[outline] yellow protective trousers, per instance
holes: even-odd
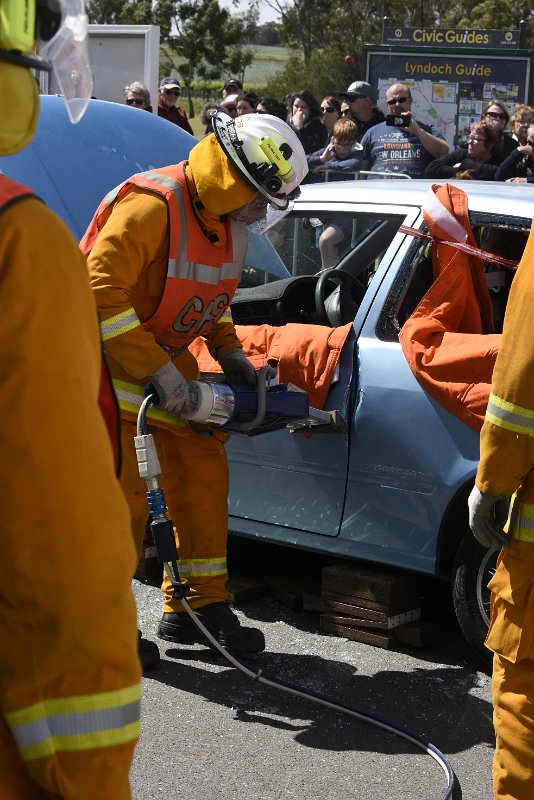
[[[491,624],[486,643],[494,653],[492,685],[496,742],[493,776],[495,800],[532,800],[534,794],[534,543],[511,539],[510,544],[501,552],[496,572],[489,584],[492,594],[492,607]]]
[[[165,495],[168,510],[175,527],[175,534],[179,555],[178,565],[181,577],[188,585],[186,598],[194,609],[207,604],[226,600],[227,565],[226,560],[228,517],[227,505],[228,489],[228,469],[224,444],[228,436],[211,428],[205,436],[194,433],[188,428],[182,428],[176,433],[163,428],[152,427],[150,431],[154,438],[162,471],[160,482]],[[136,424],[121,419],[121,433],[123,458],[121,484],[130,508],[135,542],[140,556],[148,513],[145,481],[139,476],[134,444]],[[172,588],[166,576],[161,587],[165,595],[163,612],[184,611],[181,602],[172,599]]]

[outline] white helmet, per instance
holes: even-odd
[[[212,117],[213,130],[222,149],[231,160],[248,183],[260,192],[278,209],[286,209],[290,201],[298,196],[300,183],[308,172],[308,166],[305,152],[297,135],[289,125],[277,117],[266,114],[247,114],[234,118],[218,110]]]

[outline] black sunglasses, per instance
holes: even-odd
[[[486,111],[488,112],[484,115],[493,119],[507,120],[508,119],[508,115],[504,113]]]
[[[180,89],[165,89],[165,95],[172,95],[179,96],[180,94]]]
[[[127,98],[126,100],[126,104],[131,105],[135,104],[136,106],[140,106],[144,105],[144,100],[140,98]]]
[[[332,106],[324,106],[326,107],[321,107],[321,112],[324,113],[331,113],[335,111],[335,108]]]
[[[386,101],[388,105],[402,104],[406,102],[408,100],[412,98],[408,97],[398,97],[398,98],[387,100]]]

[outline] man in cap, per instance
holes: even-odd
[[[222,93],[222,97],[224,101],[229,95],[240,95],[243,91],[242,83],[236,79],[229,79],[224,83]]]
[[[95,302],[89,287],[84,259],[67,227],[29,189],[0,174],[0,294],[3,310],[0,340],[2,445],[0,511],[2,522],[2,554],[0,574],[0,797],[23,800],[91,800],[102,795],[119,800],[130,800],[129,771],[139,730],[140,666],[137,654],[136,612],[130,581],[136,562],[128,508],[115,473],[112,440],[118,437],[116,403],[103,365]],[[21,151],[33,138],[39,115],[39,96],[33,70],[53,70],[73,121],[81,117],[91,94],[91,73],[86,51],[87,20],[82,0],[43,1],[14,4],[0,0],[0,99],[9,112],[0,118],[0,155],[7,156]],[[59,43],[63,69],[55,68]],[[3,169],[10,171],[9,157]]]
[[[158,91],[158,116],[162,117],[167,120],[177,125],[190,134],[194,135],[185,111],[181,107],[176,105],[178,99],[181,93],[180,85],[177,79],[169,77],[165,77],[161,82]]]
[[[241,275],[247,248],[247,224],[264,219],[269,204],[283,214],[308,170],[305,154],[295,132],[284,121],[269,115],[245,115],[234,119],[221,110],[212,117],[213,131],[193,147],[186,162],[135,175],[108,194],[99,207],[80,245],[87,255],[90,278],[99,310],[103,337],[121,413],[123,467],[120,481],[130,506],[134,536],[140,554],[147,516],[146,485],[139,475],[134,445],[137,415],[148,383],[155,385],[160,401],[147,415],[163,469],[161,482],[178,540],[180,576],[187,581],[186,599],[219,642],[236,653],[259,652],[265,647],[263,633],[255,628],[243,627],[226,602],[226,565],[228,472],[224,444],[228,436],[217,427],[187,423],[194,406],[198,364],[187,346],[199,335],[204,338],[212,355],[220,363],[228,382],[256,384],[255,370],[245,356],[235,331],[229,307]],[[166,577],[162,587],[165,597],[158,635],[165,640],[182,643],[204,642]]]
[[[349,111],[346,116],[354,121],[357,126],[358,136],[358,141],[361,141],[361,139],[368,129],[385,120],[384,114],[374,106],[377,96],[375,91],[370,84],[364,81],[356,81],[351,83],[346,92],[339,93],[339,96],[344,98],[349,107]]]

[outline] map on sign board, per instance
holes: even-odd
[[[457,146],[457,142],[467,136],[471,124],[479,120],[484,103],[496,98],[504,101],[511,115],[519,99],[518,84],[479,83],[479,84],[456,82],[445,83],[428,80],[405,80],[401,82],[409,87],[413,98],[412,109],[418,121],[435,126],[445,136],[450,148]],[[378,80],[379,97],[378,104],[382,109],[387,107],[385,97],[387,88],[398,80],[393,77]]]

